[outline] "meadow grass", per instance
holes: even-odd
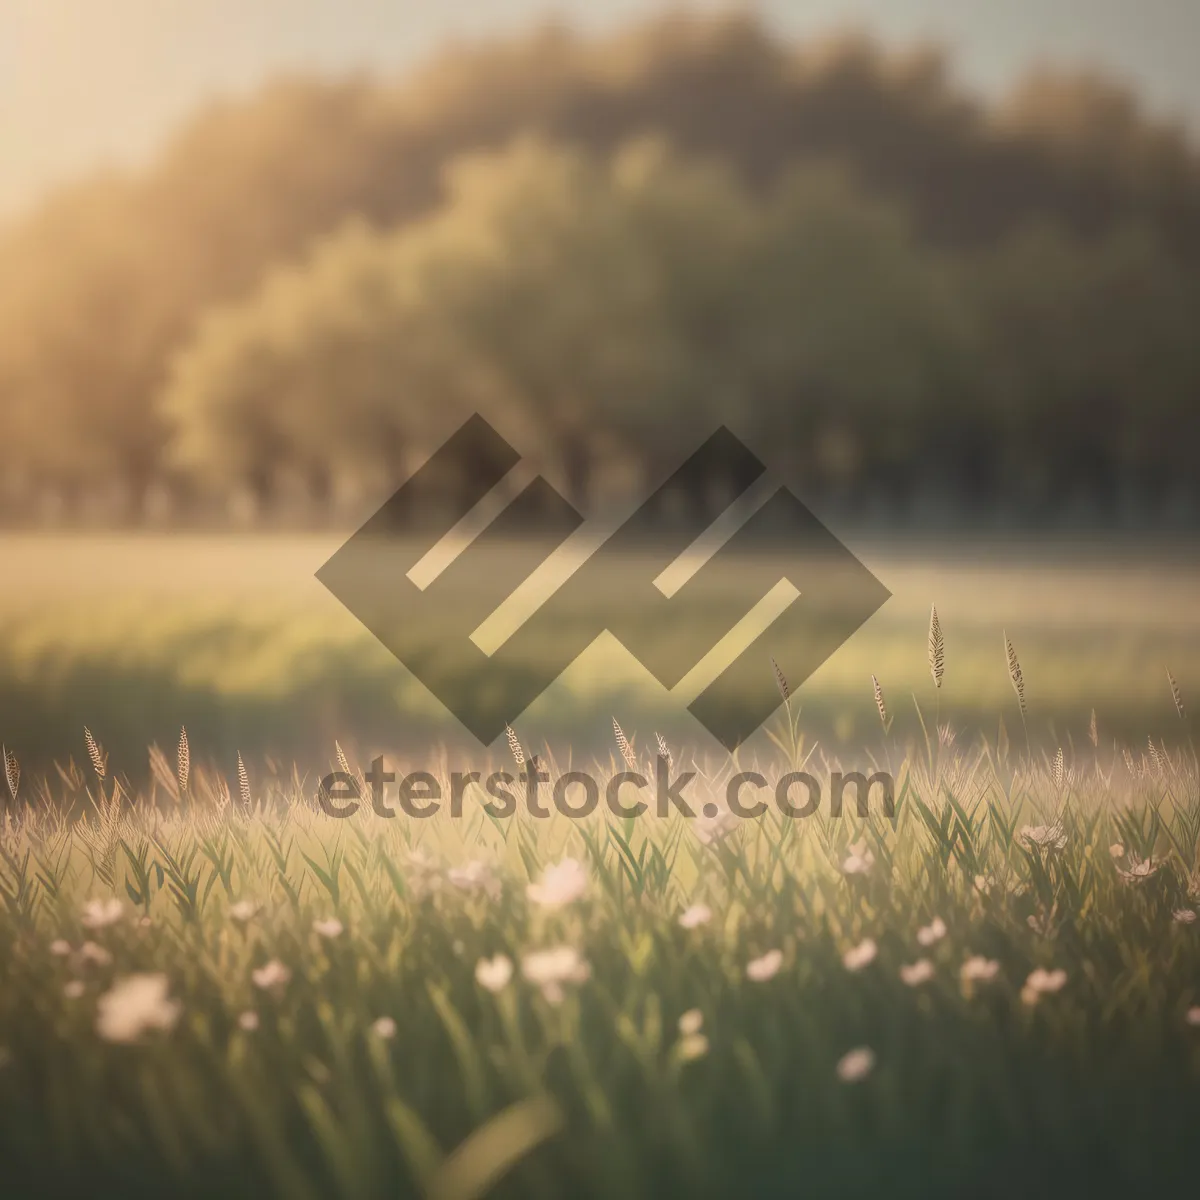
[[[492,819],[471,791],[458,818],[327,817],[304,785],[223,778],[194,764],[189,744],[157,759],[151,788],[130,796],[94,739],[88,765],[42,781],[20,778],[1,832],[0,1144],[7,1195],[332,1197],[934,1195],[1142,1194],[1194,1180],[1194,1132],[1200,1112],[1200,801],[1191,751],[1115,754],[1097,747],[1031,757],[1020,742],[972,742],[932,725],[923,745],[891,743],[880,764],[897,778],[896,809],[829,813],[829,773],[842,765],[806,743],[790,701],[773,730],[779,751],[771,762],[697,761],[677,746],[675,767],[697,770],[694,802],[720,801],[731,773],[754,766],[771,778],[801,766],[825,784],[820,810],[801,821],[770,811],[755,820],[611,816]],[[626,734],[622,760],[592,764],[601,780],[650,756]],[[394,765],[448,772],[448,761]],[[573,764],[542,759],[552,778]],[[359,771],[338,746],[330,761]]]
[[[417,716],[432,703],[333,602],[299,586],[317,552],[267,543],[213,543],[209,559],[187,538],[180,547],[67,542],[66,567],[39,542],[1,607],[5,802],[0,829],[0,1195],[19,1197],[509,1197],[1119,1195],[1195,1185],[1194,1131],[1200,1112],[1200,788],[1186,696],[1198,672],[1194,570],[1025,562],[1022,568],[899,560],[878,570],[897,597],[799,692],[773,667],[787,700],[761,738],[730,757],[661,718],[671,704],[602,644],[483,754],[436,742]],[[551,778],[584,766],[602,783],[661,754],[697,775],[688,798],[717,817],[566,815],[493,817],[470,789],[458,815],[330,818],[316,802],[316,780],[329,769],[357,775],[380,749],[396,774],[477,769],[514,766],[536,749]],[[811,817],[731,818],[721,806],[730,777],[812,772],[824,798]],[[829,811],[833,772],[880,770],[896,779],[895,809]],[[601,749],[561,736],[587,726]]]

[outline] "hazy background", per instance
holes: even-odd
[[[1020,649],[1039,739],[1081,739],[1094,706],[1105,734],[1134,743],[1182,735],[1164,672],[1199,690],[1195,533],[1200,524],[1200,154],[1199,12],[1194,4],[920,2],[707,5],[474,3],[200,2],[9,0],[0,15],[0,738],[35,760],[70,751],[84,722],[131,758],[187,722],[215,755],[445,734],[439,709],[311,578],[324,559],[469,413],[481,412],[580,508],[603,516],[635,501],[721,422],[751,443],[854,547],[896,598],[801,691],[815,733],[850,743],[873,729],[872,672],[907,715],[915,689],[932,701],[923,647],[930,603],[941,610],[950,660],[941,716],[980,728],[1016,720],[999,638],[1006,629]],[[602,730],[618,706],[627,730],[696,733],[611,644],[578,669],[523,732]]]
[[[112,0],[100,6],[83,0],[9,0],[0,11],[0,125],[4,130],[5,159],[0,177],[0,212],[35,202],[49,185],[108,161],[144,161],[174,126],[215,94],[247,93],[260,84],[265,74],[286,70],[341,72],[369,69],[393,72],[436,50],[445,39],[520,33],[536,20],[556,13],[582,29],[608,28],[671,7],[648,0],[611,0],[603,5],[537,0],[445,0],[436,6],[371,0],[260,0],[251,6],[231,0]],[[1008,0],[770,0],[742,7],[762,14],[772,28],[793,35],[827,31],[832,25],[859,23],[895,43],[933,37],[953,47],[956,70],[966,81],[996,95],[1006,89],[1036,60],[1096,64],[1132,82],[1153,108],[1194,121],[1200,116],[1200,82],[1193,64],[1200,33],[1200,11],[1188,0]],[[695,2],[691,11],[729,9],[727,4]]]
[[[0,231],[0,516],[13,523],[353,523],[471,412],[483,411],[579,504],[594,507],[648,485],[721,421],[759,447],[834,517],[889,527],[1195,528],[1200,511],[1193,457],[1200,372],[1200,163],[1188,125],[1190,76],[1171,67],[1195,42],[1182,6],[1158,5],[1131,17],[1118,5],[993,6],[786,6],[649,16],[633,4],[550,25],[522,4],[439,9],[436,21],[387,6],[126,4],[103,7],[54,3],[6,9],[4,188],[15,213]]]

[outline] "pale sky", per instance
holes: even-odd
[[[391,71],[429,55],[449,38],[518,32],[551,15],[560,14],[583,28],[609,28],[669,6],[655,0],[294,0],[0,0],[0,214],[17,212],[53,184],[108,163],[136,165],[209,97],[246,91],[276,71],[301,69],[338,74],[364,67]],[[1002,89],[1033,62],[1100,63],[1135,82],[1156,109],[1200,123],[1200,0],[759,0],[742,6],[758,8],[775,27],[800,35],[857,23],[901,45],[931,34],[954,49],[960,75],[970,84],[992,91]],[[691,9],[730,7],[719,0],[690,0]]]

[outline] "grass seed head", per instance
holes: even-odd
[[[785,702],[789,701],[791,692],[787,680],[775,659],[772,657],[771,662],[776,678],[778,687]]]
[[[637,760],[632,748],[615,717],[612,720],[615,739],[622,757],[629,769],[636,772],[638,767]]]
[[[85,745],[92,767],[99,780],[103,780],[106,776],[107,764],[107,757],[89,729],[85,725],[84,732]]]
[[[1166,673],[1172,693],[1172,697],[1178,714],[1181,720],[1186,720],[1186,712],[1182,696],[1177,683],[1171,671],[1168,669]]]
[[[876,676],[872,673],[871,678],[873,689],[875,703],[883,726],[885,730],[889,727],[889,717],[883,693],[879,682]]]
[[[1161,751],[1155,744],[1152,737],[1148,735],[1147,739],[1148,745],[1148,762],[1153,773],[1156,777],[1160,777],[1164,774],[1167,763],[1167,758],[1165,751]]]
[[[669,770],[673,765],[673,758],[670,749],[662,735],[656,732],[656,738],[659,754],[666,762]]]
[[[240,751],[237,757],[237,769],[239,792],[242,805],[248,810],[252,807],[252,803],[249,778]]]
[[[937,689],[941,689],[944,672],[944,640],[936,607],[932,605],[928,639],[928,653],[930,672]]]
[[[506,736],[510,751],[517,765],[521,766],[525,765],[526,759],[523,749],[516,734],[511,725],[506,725]]]
[[[15,754],[3,747],[2,751],[4,762],[5,777],[11,799],[15,802],[20,778],[20,766]]]
[[[190,750],[185,727],[181,727],[177,758],[177,773],[180,795],[186,796],[190,774]]]
[[[1008,671],[1012,685],[1017,696],[1022,716],[1026,714],[1025,688],[1022,670],[1014,647],[1005,632],[1004,640]]]

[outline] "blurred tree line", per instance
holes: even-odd
[[[57,194],[0,239],[0,511],[18,517],[41,511],[210,512],[236,501],[250,513],[334,512],[383,495],[467,413],[480,410],[584,503],[659,471],[723,421],[832,505],[918,522],[949,511],[1000,520],[1200,520],[1200,475],[1189,460],[1200,430],[1200,159],[1183,132],[1147,116],[1132,95],[1099,76],[1040,73],[992,108],[957,87],[941,52],[889,53],[861,36],[793,46],[745,18],[674,17],[601,41],[552,28],[522,41],[455,50],[405,82],[287,80],[203,114],[141,176],[103,176]]]

